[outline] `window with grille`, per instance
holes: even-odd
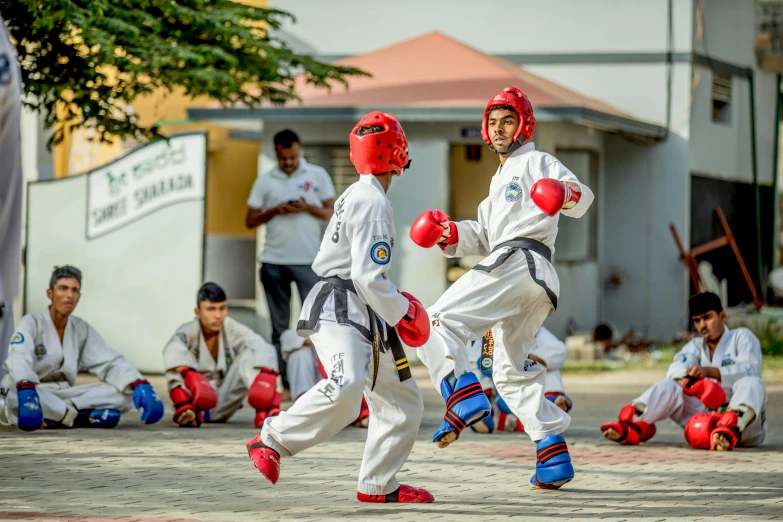
[[[346,188],[359,179],[359,176],[350,160],[349,155],[350,149],[346,146],[320,145],[314,146],[307,146],[302,153],[306,161],[320,166],[326,169],[329,173],[335,186],[336,196],[339,197]]]
[[[731,120],[732,77],[730,74],[712,71],[713,78],[712,85],[712,121],[717,123],[730,124]]]

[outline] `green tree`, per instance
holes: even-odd
[[[4,0],[2,12],[19,55],[28,107],[45,112],[47,127],[55,127],[49,146],[63,139],[65,129],[92,125],[103,142],[115,137],[148,140],[159,136],[156,127],[143,127],[126,108],[139,96],[161,89],[172,90],[180,86],[189,97],[208,96],[226,106],[238,103],[257,108],[263,102],[280,105],[298,98],[295,88],[295,77],[302,74],[308,83],[328,89],[335,82],[346,84],[346,77],[367,74],[355,68],[333,66],[294,52],[274,33],[286,19],[295,20],[291,14],[279,10],[253,7],[226,0]]]

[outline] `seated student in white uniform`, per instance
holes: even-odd
[[[492,359],[496,344],[503,341],[499,331],[497,337],[491,329],[481,340],[471,342],[469,347],[471,358],[476,360],[476,368],[474,372],[484,388],[484,392],[491,399],[496,398],[495,406],[498,413],[497,423],[493,415],[487,417],[470,427],[477,433],[492,433],[496,431],[511,431],[524,432],[524,427],[521,422],[508,407],[503,399],[497,394],[492,377]],[[572,405],[572,400],[566,395],[561,373],[566,357],[566,348],[564,343],[548,330],[542,326],[535,335],[533,347],[528,357],[546,368],[545,385],[545,398],[566,412],[570,412]]]
[[[199,427],[202,422],[225,422],[241,407],[245,398],[256,411],[255,426],[260,427],[266,418],[280,413],[281,397],[277,389],[278,367],[276,349],[254,331],[228,316],[227,297],[222,288],[215,283],[207,282],[197,292],[196,318],[180,326],[163,351],[164,361],[170,396],[175,407],[173,421],[181,427]]]
[[[0,425],[16,425],[25,432],[42,429],[88,427],[113,428],[118,424],[121,414],[135,407],[143,410],[141,418],[147,424],[155,423],[163,416],[164,408],[154,390],[141,373],[110,347],[86,321],[72,315],[81,295],[81,271],[71,266],[63,266],[54,269],[47,294],[52,303],[46,311],[24,315],[11,341],[9,353],[4,365],[7,374],[0,385]],[[79,371],[87,371],[101,379],[99,383],[76,385],[76,378]]]
[[[618,421],[605,424],[600,428],[605,438],[622,444],[637,445],[652,438],[656,432],[655,423],[669,417],[683,427],[686,440],[693,448],[721,451],[733,450],[737,446],[756,446],[762,443],[766,434],[766,415],[767,393],[761,378],[762,356],[758,338],[747,328],[728,329],[725,325],[726,316],[718,296],[710,292],[693,295],[690,299],[689,311],[699,337],[692,339],[675,355],[664,380],[653,385],[640,396],[621,409]]]

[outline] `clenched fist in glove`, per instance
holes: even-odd
[[[551,178],[544,178],[539,180],[533,185],[530,195],[534,203],[545,213],[550,216],[554,216],[559,211],[567,206],[571,207],[570,203],[577,204],[581,196],[579,192],[572,190],[568,184]]]
[[[416,219],[411,227],[410,234],[411,239],[418,245],[425,248],[429,248],[438,244],[443,248],[447,245],[456,244],[458,241],[458,231],[455,223],[451,222],[449,216],[438,209],[425,211]]]
[[[192,405],[198,410],[212,410],[217,404],[217,392],[207,377],[197,371],[190,368],[185,368],[179,371],[183,378],[185,385],[190,392]]]
[[[164,406],[148,381],[144,380],[138,380],[131,384],[133,391],[133,399],[135,408],[144,410],[140,419],[147,424],[152,424],[157,422],[164,416]]]
[[[430,324],[428,315],[425,308],[418,299],[406,292],[401,292],[409,301],[408,313],[394,327],[399,337],[406,345],[416,348],[422,346],[429,339],[430,331]]]
[[[706,407],[711,410],[717,410],[726,402],[727,398],[725,392],[720,384],[715,381],[707,379],[699,379],[689,376],[683,381],[683,390],[686,395],[698,397],[704,405]]]
[[[18,416],[18,427],[24,431],[32,431],[40,429],[43,423],[43,413],[35,383],[25,380],[17,382]]]

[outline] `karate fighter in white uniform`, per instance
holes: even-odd
[[[392,205],[386,195],[394,175],[400,175],[409,163],[407,139],[397,119],[391,114],[371,112],[359,121],[350,134],[350,157],[360,176],[339,198],[312,268],[321,279],[305,300],[297,329],[300,335],[311,339],[329,376],[307,391],[286,411],[265,421],[262,432],[246,444],[249,454],[258,470],[274,484],[279,478],[280,457],[289,457],[330,438],[358,416],[363,393],[371,411],[366,445],[359,477],[357,499],[362,502],[433,502],[433,496],[425,490],[399,484],[395,476],[405,462],[415,441],[423,410],[421,394],[411,374],[400,339],[412,347],[421,346],[429,336],[430,326],[426,311],[418,300],[409,294],[399,292],[388,276],[395,240],[395,229]]]
[[[726,316],[717,294],[706,292],[690,297],[689,309],[696,331],[701,335],[690,341],[676,354],[664,380],[655,384],[621,410],[618,421],[602,425],[601,430],[606,438],[622,444],[637,445],[652,438],[656,433],[655,423],[668,417],[683,427],[686,440],[693,448],[721,451],[733,450],[737,446],[756,446],[762,443],[766,434],[766,415],[767,393],[761,378],[762,356],[759,341],[751,331],[745,328],[729,329],[724,325]]]
[[[577,219],[585,213],[593,200],[592,192],[554,156],[537,150],[530,140],[536,128],[532,105],[519,89],[508,87],[491,98],[482,118],[482,136],[491,149],[499,155],[500,165],[490,184],[489,195],[478,207],[478,221],[451,222],[441,210],[429,210],[417,218],[410,231],[411,239],[422,247],[440,246],[445,256],[485,255],[484,260],[456,281],[428,311],[432,319],[433,334],[419,352],[422,360],[429,368],[433,383],[446,401],[446,415],[440,428],[433,434],[433,440],[442,448],[457,440],[462,430],[491,413],[490,404],[472,370],[467,344],[492,329],[504,339],[494,348],[493,379],[500,396],[524,425],[527,433],[537,444],[536,472],[531,478],[532,487],[557,488],[571,480],[574,474],[566,444],[561,434],[569,426],[570,416],[545,398],[545,368],[529,358],[536,334],[546,317],[555,311],[560,283],[551,261],[560,213]]]
[[[277,355],[274,346],[246,326],[227,316],[227,297],[222,288],[214,283],[205,283],[197,293],[196,319],[180,326],[163,351],[164,361],[170,396],[175,407],[173,421],[182,427],[198,427],[203,422],[225,422],[241,407],[245,398],[256,411],[255,426],[259,428],[267,417],[280,413],[281,397],[277,390]]]
[[[121,413],[128,411],[132,406],[143,410],[142,420],[149,424],[157,422],[163,415],[165,409],[152,387],[139,372],[118,353],[110,348],[97,332],[86,322],[72,314],[80,298],[81,272],[70,265],[54,269],[47,294],[52,303],[47,311],[23,316],[11,342],[9,353],[4,365],[7,372],[1,383],[0,424],[17,426],[26,432],[41,429],[87,427],[113,428],[119,423]],[[79,371],[87,371],[101,379],[99,383],[76,385],[76,378]]]
[[[491,399],[497,397],[496,403],[498,414],[497,424],[491,414],[470,427],[475,431],[481,433],[492,433],[496,431],[508,431],[524,432],[524,427],[520,420],[515,417],[503,399],[497,396],[497,392],[492,379],[492,372],[491,368],[494,347],[503,340],[491,330],[480,340],[471,342],[470,347],[471,360],[476,360],[476,368],[474,372],[484,388],[484,393]],[[548,330],[542,326],[536,334],[533,347],[528,357],[544,366],[546,370],[545,381],[545,398],[568,413],[571,409],[572,401],[566,394],[561,371],[566,359],[566,348],[564,343]],[[485,371],[484,366],[490,368]]]

